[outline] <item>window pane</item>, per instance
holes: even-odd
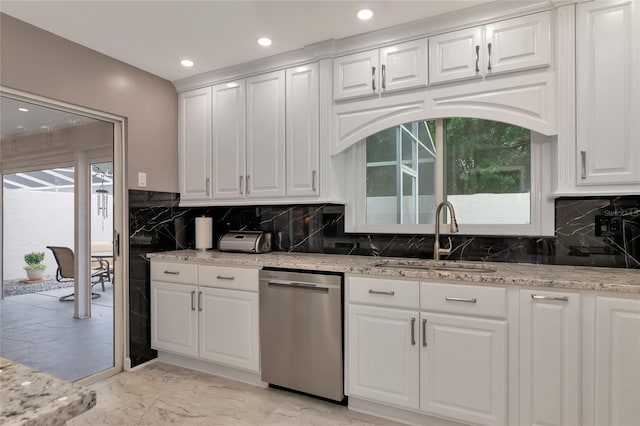
[[[513,125],[492,121],[468,118],[449,118],[444,121],[445,181],[446,198],[455,206],[458,223],[493,224],[530,224],[530,130]]]
[[[435,148],[427,130],[428,126],[435,129],[435,123],[420,121],[390,128],[366,138],[366,219],[368,224],[433,223],[434,210],[435,160]],[[398,193],[402,181],[402,194]]]

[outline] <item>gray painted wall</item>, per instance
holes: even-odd
[[[0,13],[0,85],[38,95],[126,117],[127,121],[127,158],[128,188],[137,189],[137,172],[142,171],[147,173],[147,190],[155,191],[178,192],[178,114],[177,92],[170,82],[122,62]]]

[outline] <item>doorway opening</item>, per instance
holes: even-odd
[[[0,356],[13,360],[70,381],[92,382],[121,371],[124,363],[124,312],[126,279],[124,261],[118,255],[118,239],[125,223],[122,119],[72,106],[0,91],[0,106],[2,113],[0,156],[0,171],[2,175],[0,210],[2,221],[0,276],[1,304]],[[39,261],[35,268],[43,270],[43,277],[32,279],[25,274],[26,258]]]

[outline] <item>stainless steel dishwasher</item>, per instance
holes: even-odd
[[[342,274],[335,275],[277,270],[261,270],[259,277],[260,343],[262,380],[274,385],[337,401],[344,400],[343,372]]]

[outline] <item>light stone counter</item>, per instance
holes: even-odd
[[[45,426],[64,425],[66,421],[94,407],[96,403],[96,392],[71,383],[6,359],[0,357],[0,425],[14,425]]]
[[[592,290],[640,295],[640,270],[636,269],[585,267],[578,266],[477,262],[438,262],[416,259],[306,253],[290,253],[276,252],[259,254],[230,253],[217,251],[199,252],[192,250],[147,253],[148,258],[171,262],[180,261],[199,264],[264,267],[272,267],[339,272],[388,277],[404,277],[423,281],[434,280],[460,281],[467,283],[475,283],[584,290]],[[479,271],[470,272],[446,270],[437,270],[436,266],[443,266],[453,264],[470,265]],[[386,261],[395,263],[393,267],[375,265]],[[428,269],[414,267],[418,264],[426,265]],[[494,272],[483,270],[490,267]]]

